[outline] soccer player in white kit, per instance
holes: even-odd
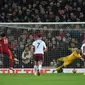
[[[84,59],[84,67],[85,65],[85,40],[81,47],[82,56]]]
[[[84,68],[85,66],[85,39],[81,47],[82,56],[84,59]],[[85,76],[85,73],[84,74]]]
[[[37,35],[37,40],[36,40],[32,43],[31,52],[32,54],[33,52],[34,60],[34,75],[38,74],[39,76],[40,74],[40,70],[41,70],[44,57],[44,52],[48,51],[47,50],[47,47],[45,43],[42,39],[42,37],[39,33],[39,35]]]

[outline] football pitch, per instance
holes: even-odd
[[[47,73],[49,74],[43,74],[39,76],[35,76],[31,74],[0,74],[0,85],[85,85],[85,75],[84,75],[81,73],[53,73],[55,74],[51,73]]]

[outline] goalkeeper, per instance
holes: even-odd
[[[63,62],[63,64],[55,69],[54,71],[53,69],[53,72],[61,70],[62,68],[67,66],[73,62],[74,61],[78,59],[81,59],[83,61],[85,60],[81,57],[80,52],[80,51],[81,50],[77,49],[75,50],[69,55],[65,57],[59,58],[57,61],[57,65],[61,62]],[[71,49],[70,48],[70,50],[71,50]]]

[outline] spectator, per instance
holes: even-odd
[[[45,56],[45,61],[44,66],[48,66],[50,64],[51,60],[59,58],[59,57],[69,55],[68,47],[73,48],[75,48],[80,47],[85,37],[85,35],[84,30],[78,30],[84,28],[85,26],[84,24],[80,25],[56,25],[56,26],[52,24],[53,25],[25,25],[27,26],[22,25],[20,26],[20,25],[18,26],[17,24],[17,27],[22,26],[24,28],[25,26],[25,28],[28,27],[28,29],[21,29],[15,28],[17,29],[12,29],[8,27],[6,27],[0,28],[0,32],[3,31],[7,34],[7,36],[9,39],[9,46],[13,52],[17,54],[15,55],[18,56],[19,61],[20,59],[19,66],[17,67],[21,67],[22,65],[22,56],[21,58],[22,54],[22,53],[26,46],[30,46],[35,39],[36,41],[36,37],[38,33],[39,34],[43,35],[42,39],[45,41],[48,47],[48,52],[45,54],[46,58]],[[37,30],[35,29],[39,28],[41,29]],[[15,26],[16,25],[12,26],[15,27]],[[34,28],[35,30],[32,29]],[[42,29],[44,30],[41,30]],[[73,30],[70,30],[71,29]]]
[[[77,0],[79,1],[71,0],[65,0],[67,1],[61,0],[62,1],[58,0],[57,2],[54,0],[49,1],[51,0],[49,0],[45,1],[47,0],[43,1],[44,0],[39,1],[35,0],[34,2],[30,0],[29,1],[27,0],[22,0],[24,1],[20,0],[22,1],[18,0],[19,1],[15,0],[9,1],[10,0],[5,1],[5,0],[4,1],[0,3],[1,4],[0,9],[1,7],[0,12],[0,22],[53,22],[57,21],[55,22],[72,21],[70,22],[79,21],[85,21],[85,15],[84,17],[85,13],[84,11],[85,7],[85,1],[83,0]]]
[[[23,65],[21,65],[25,68],[29,67],[29,65],[31,62],[32,55],[31,54],[28,48],[29,47],[26,47],[22,54],[22,61]]]

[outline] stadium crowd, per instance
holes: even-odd
[[[85,21],[85,1],[83,0],[0,0],[0,22],[71,22],[69,21],[74,22]]]
[[[9,40],[9,46],[12,51],[14,54],[19,60],[20,61],[19,64],[16,64],[15,62],[15,67],[22,67],[22,54],[25,48],[28,47],[30,50],[30,47],[32,43],[36,38],[37,34],[41,33],[40,34],[43,36],[43,40],[46,42],[48,48],[48,52],[46,54],[45,52],[45,57],[44,66],[49,66],[52,62],[57,60],[58,58],[66,56],[70,54],[72,52],[68,49],[71,48],[80,48],[82,44],[84,39],[85,39],[85,32],[83,30],[79,30],[79,29],[83,29],[85,27],[82,25],[58,25],[56,26],[60,29],[56,29],[55,30],[54,25],[49,26],[51,27],[53,29],[51,30],[48,28],[50,27],[46,25],[45,27],[44,25],[40,27],[42,27],[42,29],[46,28],[44,29],[46,30],[37,30],[29,29],[31,30],[27,29],[19,29],[15,28],[15,29],[7,27],[3,27],[3,29],[1,26],[0,30],[2,33],[2,31],[6,33]],[[78,68],[79,67],[82,62],[81,63],[79,59],[77,62],[78,63],[74,62],[77,64],[73,65],[69,66],[72,67],[76,65],[77,66],[78,64]],[[7,58],[7,56],[4,60],[5,64],[6,63],[5,66],[7,66],[7,63],[6,62],[8,62],[6,58]],[[33,62],[30,62],[30,66],[32,67]],[[68,30],[64,30],[65,27],[65,29],[68,28]],[[36,26],[35,24],[34,29]],[[62,28],[63,26],[63,30]],[[46,29],[47,27],[47,31]],[[71,31],[70,29],[71,27]],[[72,29],[73,27],[73,31]],[[29,68],[29,65],[28,66]]]

